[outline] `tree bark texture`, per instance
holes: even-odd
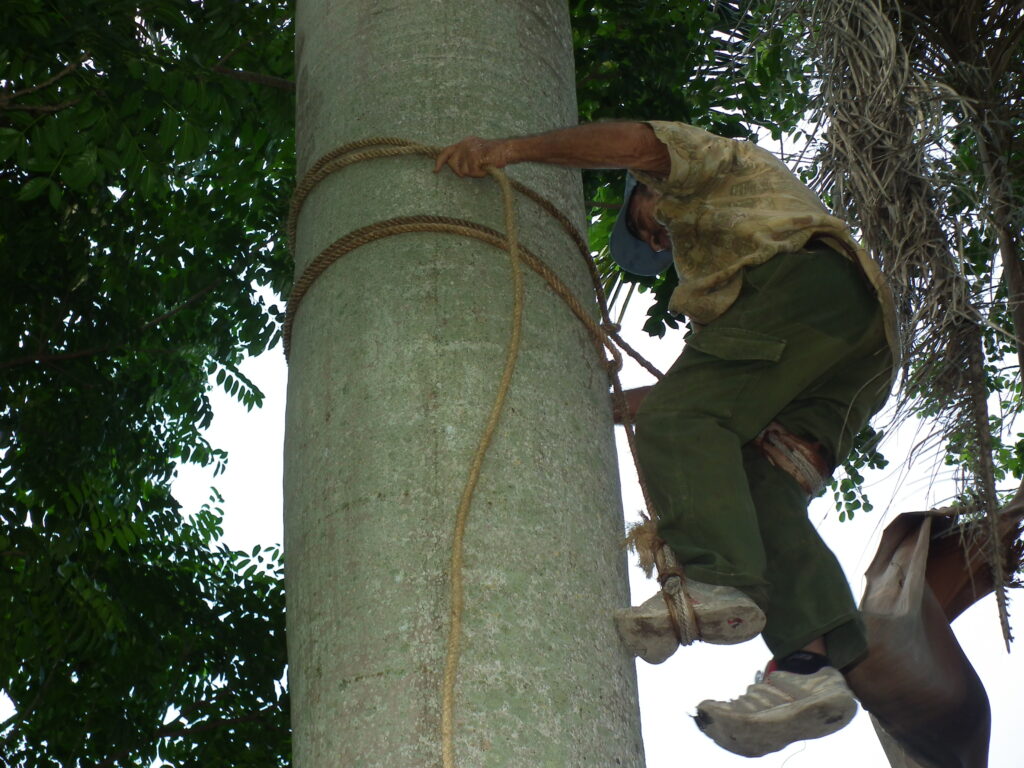
[[[289,671],[296,768],[439,766],[441,686],[448,629],[450,558],[456,506],[499,382],[511,324],[512,283],[507,253],[450,235],[414,234],[379,240],[348,255],[319,278],[299,308],[292,337],[285,444],[285,544],[287,571]],[[607,378],[601,359],[577,320],[537,276],[527,270],[522,350],[509,397],[472,506],[465,538],[465,609],[454,713],[455,755],[458,766],[643,766],[634,669],[613,628],[611,611],[628,603],[622,517]],[[357,138],[395,136],[429,144],[448,144],[470,133],[490,137],[540,131],[577,122],[568,8],[557,0],[300,0],[297,9],[297,147],[299,176],[323,153]],[[327,245],[353,229],[398,215],[430,214],[465,217],[503,231],[500,195],[494,180],[459,180],[449,170],[434,176],[427,158],[409,157],[365,162],[333,175],[314,190],[298,221],[296,275]],[[521,238],[585,301],[591,289],[585,268],[562,229],[526,201],[519,201]],[[510,174],[539,191],[583,228],[582,190],[577,172],[538,165],[512,167]]]

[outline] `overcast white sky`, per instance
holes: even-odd
[[[866,715],[862,711],[848,728],[828,738],[796,744],[776,754],[752,760],[725,753],[696,729],[689,717],[704,698],[729,699],[741,694],[770,656],[759,638],[740,646],[719,647],[699,644],[682,650],[661,666],[638,663],[642,716],[648,768],[756,766],[763,768],[869,768],[888,765]],[[225,540],[232,546],[245,549],[282,540],[281,450],[283,431],[286,369],[280,348],[245,364],[243,370],[268,394],[265,408],[251,413],[221,393],[214,392],[215,419],[208,435],[210,442],[231,452],[227,472],[213,481],[208,472],[191,467],[183,468],[173,490],[186,509],[195,509],[205,501],[212,482],[226,498]],[[842,563],[857,597],[863,592],[863,573],[873,556],[881,530],[899,512],[920,510],[942,502],[950,493],[949,483],[931,482],[934,466],[924,460],[910,470],[901,484],[898,466],[913,437],[904,433],[902,446],[891,442],[883,446],[892,461],[891,468],[868,476],[868,490],[876,510],[840,524],[827,496],[813,503],[810,514]],[[1021,662],[1019,646],[1008,655],[1003,646],[993,597],[971,608],[954,626],[960,642],[986,686],[994,712],[990,768],[1020,768],[1024,764],[1019,745]],[[660,340],[647,337],[641,330],[646,298],[638,295],[624,321],[624,336],[663,371],[679,353],[681,334]],[[627,518],[634,517],[642,505],[625,441],[619,428],[620,467]],[[630,575],[635,603],[654,593],[655,587],[635,566]],[[626,387],[652,383],[649,376],[635,367],[624,371]],[[1011,613],[1020,600],[1017,592],[1011,592]]]

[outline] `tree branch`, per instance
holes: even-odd
[[[0,363],[0,370],[7,369],[30,363],[41,363],[45,364],[91,356],[101,352],[112,351],[122,344],[97,346],[72,352],[45,353],[24,355]]]
[[[1010,651],[1011,635],[1005,590],[1005,562],[999,547],[999,512],[994,475],[993,446],[987,401],[988,394],[984,376],[984,353],[981,326],[975,325],[966,341],[969,345],[968,364],[972,370],[970,381],[971,412],[977,437],[975,474],[979,482],[977,495],[987,530],[987,545],[999,616],[1006,648]]]
[[[75,98],[58,104],[50,105],[28,105],[10,104],[4,101],[0,100],[0,110],[13,111],[20,111],[45,114],[50,113],[54,113],[75,105],[81,101],[81,98]]]
[[[252,72],[246,70],[232,69],[216,63],[212,68],[213,71],[237,79],[283,90],[295,91],[295,83],[287,79],[265,74]]]
[[[152,327],[177,314],[209,293],[224,282],[224,278],[219,278],[191,296],[179,305],[164,313],[150,320],[142,326],[142,330],[147,330]]]
[[[11,93],[4,92],[0,92],[0,105],[6,105],[7,102],[43,89],[65,77],[79,67],[88,57],[89,53],[83,53],[79,59],[68,65],[59,72],[35,86],[28,87]]]
[[[989,217],[995,231],[1007,290],[1007,305],[1014,325],[1013,333],[1016,344],[1018,360],[1024,361],[1024,273],[1010,224],[1013,209],[1007,176],[1003,167],[1009,154],[1009,148],[999,135],[988,126],[975,126],[974,130],[991,205]]]
[[[263,719],[271,711],[269,707],[247,715],[230,718],[223,718],[208,720],[193,726],[173,729],[165,727],[158,729],[154,735],[158,738],[173,738],[190,737],[196,734],[203,733],[219,729],[226,726]]]

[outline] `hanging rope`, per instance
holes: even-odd
[[[635,436],[618,373],[622,366],[622,350],[659,379],[663,375],[619,337],[619,325],[612,323],[600,280],[584,238],[556,207],[533,190],[509,178],[502,170],[491,168],[488,172],[501,189],[506,235],[466,219],[430,215],[397,217],[359,228],[333,242],[308,264],[292,287],[282,333],[286,357],[290,356],[295,318],[302,301],[316,281],[331,265],[361,246],[391,236],[416,232],[441,233],[473,238],[509,252],[513,283],[513,317],[501,380],[484,429],[472,459],[456,514],[450,563],[449,627],[442,687],[441,720],[442,761],[444,768],[454,768],[454,701],[462,634],[464,537],[473,495],[480,477],[483,461],[497,428],[519,354],[524,300],[522,263],[541,276],[584,327],[604,361],[610,379],[615,407],[620,413],[647,510],[654,516],[654,508],[636,458]],[[540,258],[520,244],[516,220],[514,191],[520,193],[557,221],[573,242],[589,271],[602,322],[596,322],[563,282]],[[286,229],[292,254],[296,253],[295,244],[298,217],[305,201],[316,186],[330,175],[358,162],[417,154],[434,159],[442,149],[388,137],[355,141],[331,151],[315,162],[294,190]],[[696,631],[689,601],[684,598],[671,601],[682,606],[682,633]],[[676,565],[668,578],[682,591],[682,572]]]

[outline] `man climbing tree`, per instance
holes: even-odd
[[[740,643],[761,633],[774,657],[765,672],[741,697],[731,702],[703,701],[695,721],[717,744],[740,755],[761,756],[796,741],[828,735],[848,724],[857,706],[842,676],[867,655],[864,627],[840,566],[806,517],[807,500],[851,449],[854,438],[888,397],[896,348],[892,304],[877,267],[853,239],[846,224],[829,214],[814,194],[775,157],[753,144],[725,139],[686,124],[625,122],[583,125],[532,136],[493,140],[469,137],[440,153],[435,170],[448,166],[459,176],[483,177],[486,168],[533,161],[582,168],[629,168],[624,202],[611,239],[612,255],[622,267],[637,274],[658,274],[674,262],[680,280],[669,309],[688,317],[695,329],[679,359],[654,388],[634,395],[639,460],[654,506],[656,528],[646,540],[646,559],[658,563],[661,580],[681,580],[680,599],[664,592],[615,616],[620,635],[633,653],[655,665],[694,639],[721,644]]]

